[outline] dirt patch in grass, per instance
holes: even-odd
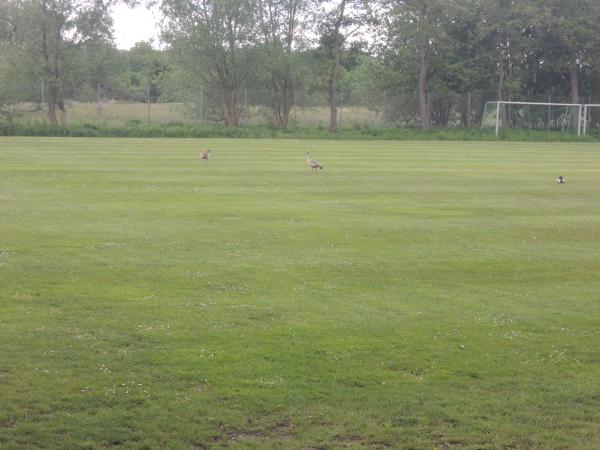
[[[362,436],[355,434],[347,434],[345,435],[338,435],[334,436],[334,440],[338,442],[344,442],[361,443],[365,440]]]
[[[368,439],[360,435],[351,433],[350,434],[336,435],[333,439],[336,444],[347,446],[349,445],[354,447],[355,446],[363,448],[376,449],[385,449],[393,447],[387,443],[379,442],[368,442]]]
[[[259,439],[263,438],[267,436],[263,431],[258,430],[254,431],[255,430],[249,430],[251,431],[231,432],[227,433],[225,437],[228,440],[248,440]]]
[[[285,419],[277,423],[270,427],[249,430],[233,431],[229,431],[213,436],[212,440],[216,443],[228,441],[245,441],[249,440],[253,441],[265,439],[286,440],[290,440],[295,438],[295,426],[292,422],[290,417]]]
[[[0,429],[7,429],[16,426],[17,422],[16,418],[12,417],[9,417],[3,420],[0,420]]]

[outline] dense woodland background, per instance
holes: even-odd
[[[327,125],[333,133],[338,127],[340,106],[354,105],[366,114],[372,113],[388,124],[419,127],[479,126],[486,100],[555,101],[578,103],[600,102],[600,32],[600,2],[594,0],[336,0],[325,2],[306,0],[156,0],[164,16],[160,49],[144,41],[127,51],[115,48],[110,13],[114,0],[3,0],[0,4],[0,121],[10,121],[31,113],[42,114],[53,127],[66,124],[71,102],[97,104],[98,114],[108,101],[179,105],[190,120],[216,121],[234,127],[253,114],[282,129],[292,125],[297,111],[320,107],[327,112]]]

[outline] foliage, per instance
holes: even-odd
[[[285,129],[275,126],[246,126],[230,127],[218,124],[195,125],[179,123],[154,124],[148,125],[139,120],[133,120],[123,125],[83,123],[79,124],[70,124],[64,127],[56,128],[49,124],[20,122],[0,122],[0,136],[110,137],[163,138],[248,138],[261,139],[266,138],[301,139],[396,140],[427,140],[480,141],[497,140],[493,131],[482,131],[478,129],[437,129],[421,130],[417,128],[385,128],[360,125],[339,129],[334,135],[323,128],[289,127]],[[500,140],[517,141],[550,142],[600,142],[600,135],[596,132],[584,137],[578,137],[576,133],[535,131],[503,130],[500,136]]]
[[[316,12],[317,27],[320,46],[327,57],[328,64],[327,77],[327,89],[330,112],[330,123],[329,128],[330,132],[337,132],[338,122],[338,101],[339,91],[338,84],[340,76],[340,67],[344,52],[349,45],[352,38],[364,30],[366,26],[374,23],[374,15],[369,2],[362,0],[339,0],[332,2],[322,2],[320,9]]]
[[[224,120],[228,126],[238,126],[241,110],[240,97],[241,89],[248,81],[252,73],[253,61],[248,50],[255,39],[254,31],[256,15],[250,0],[210,0],[206,1],[194,0],[162,0],[161,6],[167,20],[164,25],[163,36],[178,57],[178,62],[189,71],[191,77],[199,80],[218,91],[223,108]]]
[[[16,53],[15,62],[19,62],[20,73],[29,78],[45,84],[49,120],[53,125],[57,125],[56,108],[61,111],[61,122],[64,126],[66,118],[64,104],[66,94],[72,87],[80,82],[79,74],[86,71],[81,62],[95,61],[94,59],[80,58],[81,52],[85,52],[87,46],[97,42],[107,41],[110,37],[111,18],[107,12],[112,0],[72,0],[68,1],[48,0],[6,0],[6,14],[3,19],[12,25],[10,36],[3,38],[10,40],[11,53]]]
[[[257,14],[259,26],[257,37],[259,44],[259,53],[258,58],[264,65],[263,70],[259,70],[257,79],[264,88],[265,94],[262,103],[268,106],[275,123],[280,127],[285,128],[289,125],[290,115],[300,89],[305,85],[305,80],[309,74],[304,65],[305,60],[300,52],[307,44],[304,34],[313,4],[313,0],[265,0],[257,2]]]
[[[56,107],[66,115],[65,100],[95,102],[106,100],[148,101],[148,87],[151,102],[175,102],[185,104],[189,117],[234,125],[245,124],[249,116],[261,114],[280,127],[294,126],[293,116],[298,107],[328,106],[330,129],[337,129],[339,105],[358,104],[382,113],[390,126],[476,126],[480,121],[486,101],[502,99],[524,101],[574,101],[596,102],[600,94],[600,38],[594,27],[600,20],[600,3],[587,0],[522,0],[383,0],[379,1],[343,0],[332,2],[305,0],[158,0],[166,17],[162,24],[165,48],[158,50],[145,41],[128,50],[117,50],[111,40],[110,17],[106,14],[110,1],[8,0],[0,3],[0,111],[10,119],[15,103],[50,104],[45,110],[51,117]],[[59,40],[46,38],[48,50],[43,52],[44,30],[58,27]]]

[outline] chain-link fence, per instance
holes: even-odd
[[[120,125],[180,123],[185,124],[218,123],[224,121],[223,106],[218,91],[202,87],[173,101],[164,102],[152,87],[140,88],[140,93],[145,91],[145,102],[140,102],[141,94],[134,100],[122,100],[110,98],[110,94],[99,87],[85,90],[89,95],[68,96],[64,104],[67,124],[79,124],[83,123]],[[417,127],[421,125],[419,95],[415,92],[403,92],[387,91],[367,92],[345,88],[337,96],[337,119],[339,128],[364,127]],[[486,102],[496,100],[494,94],[438,92],[432,90],[426,93],[425,100],[431,126],[437,128],[480,128],[484,114]],[[31,122],[48,122],[47,90],[42,82],[21,86],[11,92],[0,91],[0,120],[15,120]],[[330,107],[327,93],[323,90],[302,90],[294,94],[289,115],[289,127],[328,127],[330,122]],[[266,89],[240,88],[237,92],[239,123],[243,125],[275,125],[274,111],[269,99],[270,95]],[[569,99],[542,95],[510,100],[528,101],[565,102]],[[598,113],[595,109],[590,120],[595,125]],[[592,103],[593,99],[587,95],[585,102]]]

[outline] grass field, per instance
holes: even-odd
[[[598,449],[600,440],[600,144],[560,144],[237,140],[67,139],[4,138],[0,140],[0,448],[109,448],[235,449],[437,448]],[[326,170],[313,175],[303,162],[304,152],[310,149]],[[206,165],[197,161],[198,149],[210,145],[214,158]],[[557,174],[568,177],[566,186],[553,183]]]

